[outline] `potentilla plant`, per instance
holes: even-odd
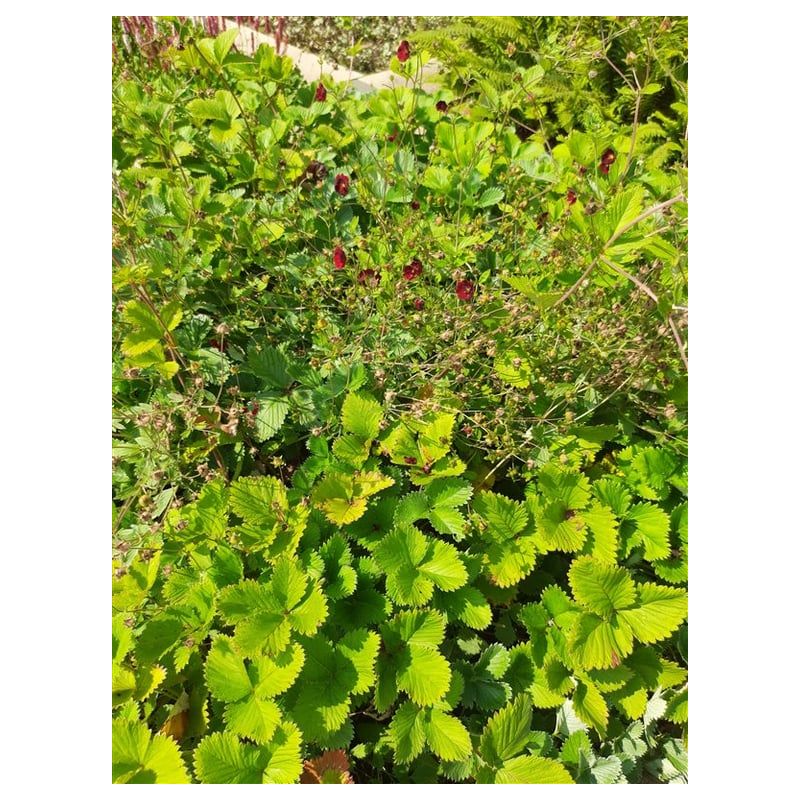
[[[114,554],[116,623],[115,779],[219,782],[392,780],[561,781],[683,780],[686,771],[681,726],[685,724],[686,416],[686,169],[679,110],[663,121],[612,118],[561,131],[554,117],[524,136],[514,117],[552,79],[546,58],[467,99],[452,89],[422,90],[426,51],[399,40],[390,67],[409,83],[363,96],[327,78],[306,85],[289,60],[262,46],[251,59],[234,51],[230,32],[164,50],[161,63],[116,63],[114,75]],[[346,676],[321,702],[329,670]],[[596,599],[613,588],[611,607]]]

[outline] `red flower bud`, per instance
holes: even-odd
[[[569,189],[566,195],[566,201],[568,205],[572,205],[577,201],[577,196],[573,189]]]
[[[474,284],[471,280],[463,279],[458,281],[457,280],[455,291],[458,298],[463,301],[467,301],[471,300],[474,294]]]
[[[396,132],[387,136],[387,141],[391,142],[395,141],[397,137],[397,133]]]
[[[326,89],[322,83],[319,83],[316,88],[315,95],[315,101],[324,102],[327,97],[327,93]]]
[[[602,153],[599,168],[602,173],[607,175],[610,167],[616,160],[616,155],[613,149],[609,148]]]
[[[349,177],[344,174],[338,174],[335,179],[334,189],[337,193],[343,196],[347,195],[349,188]]]
[[[616,158],[615,151],[611,148],[607,148],[603,153],[601,157],[601,163],[609,166],[615,162]]]
[[[444,113],[448,110],[448,106],[447,101],[441,100],[436,103],[436,108],[439,112]]]
[[[422,264],[418,259],[414,259],[407,265],[403,268],[403,277],[409,282],[419,276],[422,272]]]
[[[417,459],[415,457],[407,456],[404,459],[404,460],[406,464],[413,465],[417,463]]]
[[[410,204],[411,208],[414,210],[418,210],[420,207],[420,202],[416,200],[412,200]]]
[[[346,255],[344,249],[339,246],[335,246],[333,254],[333,260],[334,268],[338,270],[343,269],[346,264]]]
[[[409,43],[407,40],[403,40],[398,47],[396,54],[399,61],[403,62],[407,61],[410,56],[411,52]]]
[[[424,302],[425,301],[420,298],[415,298],[414,302],[413,303],[415,309],[419,311],[423,309],[425,304]]]

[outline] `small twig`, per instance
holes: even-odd
[[[686,351],[685,346],[675,323],[671,315],[668,315],[668,322],[680,351],[681,358],[688,373],[689,368],[688,359],[686,355]]]
[[[637,88],[636,102],[631,137],[631,144],[625,167],[626,173],[629,168],[632,161],[636,143],[642,94],[642,87],[638,80],[635,69],[634,68],[633,73]],[[645,87],[648,83],[650,78],[650,70],[651,62],[648,54],[648,58],[644,81]]]
[[[633,283],[655,303],[658,304],[659,300],[658,296],[645,284],[639,279],[626,271],[603,256],[599,258],[604,264],[619,274],[625,277]]]
[[[588,276],[597,264],[598,259],[596,257],[581,275],[575,283],[570,286],[564,294],[553,304],[552,309],[560,305],[570,297],[579,287]]]

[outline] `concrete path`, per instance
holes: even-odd
[[[388,70],[367,75],[356,71],[337,67],[330,63],[324,61],[317,55],[302,50],[290,44],[285,44],[281,54],[290,57],[308,83],[317,83],[322,75],[328,75],[336,81],[350,83],[355,90],[362,92],[371,92],[381,89],[397,86],[412,85],[410,81]],[[235,21],[221,18],[221,27],[226,29],[239,28],[239,33],[234,44],[240,52],[250,55],[263,43],[276,48],[274,35],[262,33],[246,26],[238,25]],[[439,88],[437,77],[439,66],[438,62],[432,61],[424,66],[422,87],[426,92]]]

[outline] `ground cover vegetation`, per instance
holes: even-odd
[[[390,68],[410,84],[363,95],[327,79],[309,86],[285,57],[262,45],[251,58],[235,51],[233,31],[211,37],[185,20],[159,17],[146,47],[134,47],[122,21],[113,23],[113,386],[112,693],[113,781],[138,783],[595,783],[686,782],[688,773],[687,177],[687,23],[681,18],[477,18],[393,41]],[[440,63],[439,88],[422,90],[421,73],[434,50]]]

